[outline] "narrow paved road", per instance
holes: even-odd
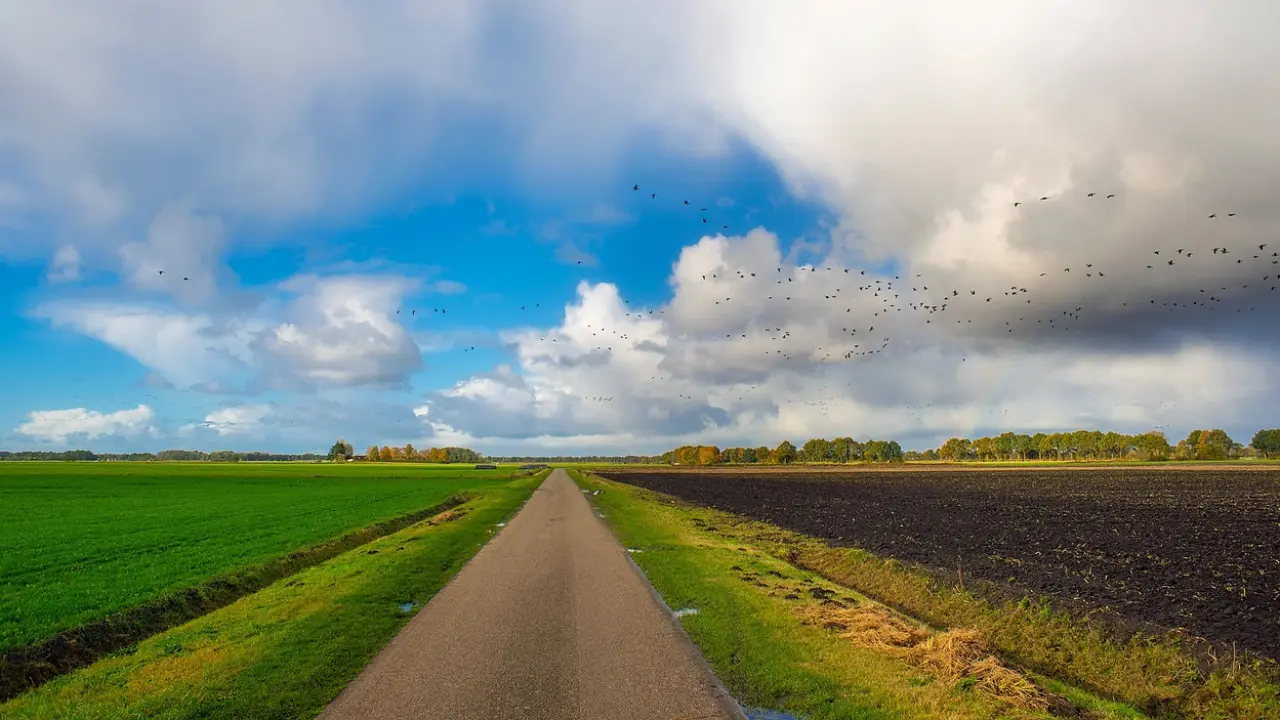
[[[320,716],[322,720],[391,719],[512,720],[679,720],[743,718],[735,701],[727,696],[702,659],[564,469],[557,469],[547,478],[525,506],[404,629]]]

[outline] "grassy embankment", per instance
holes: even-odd
[[[0,706],[0,718],[305,718],[314,716],[412,616],[490,537],[496,524],[514,514],[545,475],[467,484],[468,501],[307,568],[190,622],[144,639],[89,666],[59,677]]]
[[[1280,697],[1265,668],[1224,662],[1210,672],[1203,672],[1190,652],[1174,638],[1117,638],[1103,629],[1032,602],[993,604],[962,589],[942,586],[927,573],[856,550],[831,547],[815,539],[725,513],[691,505],[635,487],[584,474],[583,487],[605,491],[592,499],[625,545],[637,551],[633,556],[671,607],[698,609],[681,621],[728,688],[746,704],[784,709],[810,718],[883,717],[1043,717],[1060,713],[1095,718],[1181,717],[1257,719],[1280,717]]]

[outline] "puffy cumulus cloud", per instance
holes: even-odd
[[[280,285],[281,297],[255,307],[213,312],[184,311],[161,306],[85,300],[52,301],[39,306],[34,315],[105,342],[134,358],[175,385],[218,393],[252,390],[401,385],[421,364],[421,352],[407,329],[394,318],[402,296],[416,290],[420,281],[399,276],[362,275],[358,276],[298,276]]]
[[[260,338],[260,346],[271,358],[270,366],[274,380],[287,384],[293,380],[325,385],[401,385],[408,375],[421,367],[421,352],[404,326],[394,319],[401,298],[417,288],[418,282],[407,278],[375,276],[317,277],[304,275],[285,284],[285,290],[299,293],[288,309],[288,321],[278,325]]]
[[[80,408],[57,410],[35,411],[28,414],[28,420],[15,428],[15,433],[29,439],[56,445],[65,445],[70,439],[91,440],[111,436],[134,437],[146,434],[157,435],[158,431],[151,424],[154,417],[153,411],[147,405],[140,405],[135,408],[108,413]]]
[[[1280,355],[1243,337],[1230,344],[1188,332],[1171,347],[1098,346],[1046,340],[1056,333],[1069,334],[1074,316],[1054,331],[991,324],[985,296],[943,298],[915,278],[902,279],[832,262],[798,266],[783,260],[775,235],[758,229],[741,238],[707,237],[683,251],[671,274],[672,299],[656,308],[630,308],[612,284],[581,284],[559,327],[516,329],[504,335],[517,360],[438,392],[418,412],[433,433],[485,443],[482,447],[561,447],[572,438],[595,438],[595,448],[649,452],[678,442],[752,443],[835,435],[892,437],[916,446],[930,446],[951,434],[971,434],[1010,428],[1031,431],[1095,426],[1142,432],[1154,426],[1222,426],[1241,433],[1266,420],[1260,409],[1280,398]],[[997,297],[1010,304],[1023,302],[1020,292]],[[971,330],[974,316],[983,321],[983,330]]]

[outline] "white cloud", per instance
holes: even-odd
[[[36,316],[102,341],[127,354],[180,387],[220,392],[250,388],[298,389],[304,387],[399,385],[421,365],[421,351],[395,313],[403,296],[419,287],[418,281],[398,276],[361,275],[357,276],[297,276],[279,286],[292,299],[214,312],[190,312],[155,306],[100,301],[70,300],[49,302],[36,308]]]
[[[54,254],[46,277],[52,282],[60,282],[73,281],[79,279],[81,274],[81,259],[78,250],[73,246],[68,245],[60,248]]]
[[[897,438],[915,446],[928,446],[951,434],[973,434],[1006,427],[1031,431],[1101,427],[1138,432],[1158,425],[1227,427],[1240,432],[1266,421],[1263,398],[1280,399],[1280,365],[1269,347],[1218,343],[1191,334],[1170,346],[1089,348],[1066,342],[1005,339],[991,327],[964,334],[949,323],[984,311],[986,302],[930,314],[907,283],[835,264],[813,267],[782,264],[775,236],[757,229],[743,238],[708,237],[686,249],[672,271],[672,300],[657,308],[630,308],[611,284],[580,284],[578,301],[567,307],[560,326],[516,330],[504,335],[519,363],[469,378],[438,394],[417,414],[430,417],[429,431],[471,439],[487,448],[556,448],[591,437],[595,449],[649,451],[684,442],[755,443],[841,434]]]
[[[118,302],[69,302],[41,309],[53,321],[110,343],[186,387],[254,376],[280,386],[394,385],[419,365],[418,349],[393,316],[396,292],[362,280],[306,281],[295,299],[228,311],[213,308],[232,284],[221,254],[260,228],[360,213],[424,177],[451,183],[456,164],[433,164],[437,151],[476,143],[519,164],[530,195],[564,194],[607,177],[640,137],[690,156],[723,151],[742,139],[778,167],[794,192],[823,203],[840,217],[834,236],[781,251],[765,232],[739,240],[707,239],[685,250],[672,276],[673,297],[651,317],[630,315],[612,285],[585,286],[560,327],[512,332],[517,364],[472,377],[433,399],[433,423],[473,437],[766,437],[818,428],[933,433],[990,422],[1081,423],[1139,422],[1221,417],[1240,377],[1267,398],[1276,355],[1257,322],[1225,318],[1197,304],[1202,289],[1244,312],[1246,279],[1210,250],[1267,243],[1279,224],[1280,148],[1275,144],[1280,5],[1246,0],[905,2],[892,4],[552,0],[365,7],[323,0],[247,11],[224,3],[194,2],[159,11],[141,3],[70,9],[47,3],[23,5],[19,22],[0,24],[0,155],[5,163],[0,202],[53,219],[54,231],[0,237],[0,252],[51,254],[72,231],[86,267],[98,254],[119,259],[133,288],[172,295],[187,311]],[[876,349],[868,321],[854,340],[836,309],[852,288],[791,265],[801,253],[830,246],[838,269],[892,262],[899,296],[919,274],[932,290],[911,291],[915,306],[951,303],[950,314],[874,315],[889,299],[862,290],[844,308],[889,329],[890,350],[845,364],[828,357]],[[604,206],[542,228],[561,263],[593,265],[592,245],[626,218]],[[785,267],[787,306],[770,302],[763,279],[737,281],[736,269]],[[473,138],[459,131],[454,111],[467,118],[492,111],[512,136]],[[1184,248],[1197,259],[1159,267],[1149,258]],[[1071,319],[1072,333],[1043,330],[1051,317]],[[1202,377],[1231,372],[1216,396]],[[1092,264],[1107,280],[1081,279],[1080,268]],[[946,300],[947,288],[983,301]],[[1252,422],[1253,399],[1233,422]]]
[[[271,357],[272,370],[277,378],[287,381],[291,378],[328,385],[395,385],[403,382],[408,375],[420,367],[422,354],[404,326],[394,318],[402,297],[416,288],[417,283],[406,278],[370,276],[346,276],[298,279],[293,285],[308,287],[290,306],[287,320],[262,337],[261,345]]]
[[[135,288],[164,294],[189,304],[208,302],[219,292],[215,276],[224,242],[222,222],[219,218],[194,214],[184,207],[171,205],[161,211],[148,226],[146,241],[125,244],[120,249],[121,260],[130,274],[129,281]]]
[[[272,412],[272,406],[264,404],[251,404],[226,407],[212,412],[205,416],[204,425],[216,432],[219,436],[242,435],[260,432],[263,428],[263,422]]]
[[[58,410],[34,411],[28,414],[28,421],[21,424],[14,430],[18,434],[37,441],[58,445],[63,445],[73,438],[80,440],[92,440],[109,436],[133,437],[145,434],[157,434],[156,429],[150,424],[155,415],[148,406],[139,404],[138,408],[107,413],[81,408]]]
[[[61,301],[48,303],[36,309],[37,316],[47,318],[57,327],[65,327],[97,339],[127,354],[177,384],[186,387],[213,379],[246,371],[251,365],[251,341],[262,326],[236,320],[224,321],[207,314],[188,314],[173,310],[148,306],[94,301]]]
[[[197,192],[205,205],[277,215],[321,210],[326,203],[356,200],[387,185],[370,181],[405,172],[426,152],[436,97],[475,95],[469,83],[480,9],[466,4],[409,5],[355,10],[339,2],[304,3],[246,12],[214,2],[197,2],[161,10],[150,3],[129,1],[107,13],[48,6],[26,7],[0,30],[0,90],[8,100],[0,111],[0,122],[6,129],[0,148],[17,155],[47,199],[61,199],[87,219],[106,223],[130,209],[171,201],[174,188]],[[383,110],[395,99],[409,99],[402,107],[414,132],[388,132]]]

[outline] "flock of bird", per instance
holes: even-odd
[[[719,335],[704,331],[702,338],[743,343],[742,352],[762,353],[781,363],[821,364],[870,359],[887,352],[899,334],[910,334],[907,320],[914,317],[921,326],[969,326],[980,337],[1067,333],[1102,315],[1137,317],[1144,310],[1252,313],[1275,310],[1280,277],[1280,255],[1265,242],[1231,248],[1220,240],[1152,251],[1145,268],[1087,261],[1055,269],[1061,274],[1080,277],[1074,289],[1052,280],[1048,267],[1018,282],[994,290],[916,274],[879,275],[866,269],[829,265],[721,265],[697,276],[696,282],[706,284],[706,291],[684,287],[687,303],[703,303],[700,313],[724,313]],[[1181,274],[1176,291],[1147,298],[1145,302],[1123,301],[1107,307],[1106,283],[1121,291],[1134,282],[1133,272],[1179,272],[1187,268],[1208,268],[1214,263],[1213,282]],[[626,327],[588,326],[588,349],[606,353],[635,342]],[[711,205],[676,197],[676,205],[689,208],[696,228],[712,226],[728,232],[732,223],[712,217]],[[794,399],[826,416],[832,410],[824,389],[815,400]],[[665,315],[670,306],[624,312],[626,318],[642,319]],[[666,195],[633,184],[630,191],[656,203]],[[795,322],[825,324],[825,334],[802,333]],[[1215,223],[1237,217],[1237,212],[1210,212],[1204,218]],[[1118,193],[1087,192],[1083,198],[1115,202]],[[552,331],[537,338],[542,344],[562,341]],[[612,402],[612,397],[582,396],[589,402]],[[757,387],[734,393],[740,401]],[[669,381],[662,373],[649,375],[650,380]],[[680,400],[695,400],[695,394],[680,392]],[[1050,204],[1055,198],[1045,195],[1037,201]],[[991,409],[990,414],[1005,414],[1008,410]],[[1212,225],[1201,234],[1211,238]],[[1080,282],[1098,284],[1081,288]]]
[[[1186,240],[1183,247],[1153,248],[1143,266],[1084,262],[1042,270],[1007,286],[993,289],[920,274],[880,274],[866,269],[838,266],[759,264],[713,268],[694,280],[706,288],[681,287],[683,310],[725,319],[716,334],[704,332],[702,336],[741,344],[741,352],[769,356],[767,363],[821,364],[872,359],[885,353],[900,335],[911,336],[911,318],[922,326],[973,326],[971,334],[983,338],[1067,332],[1103,315],[1136,317],[1140,311],[1201,311],[1246,313],[1274,311],[1280,285],[1280,256],[1267,241],[1231,246],[1219,239],[1196,244]],[[1134,273],[1180,272],[1177,292],[1107,306],[1107,286],[1120,291],[1135,283]],[[586,324],[584,336],[571,338],[574,343],[605,354],[641,341],[631,336],[634,321],[621,328]],[[678,197],[672,203],[688,209],[694,230],[727,233],[733,224],[718,215],[724,209]],[[1237,212],[1206,212],[1204,229],[1188,228],[1186,235],[1211,237],[1215,228],[1238,217]],[[667,195],[635,184],[629,190],[647,203],[667,202]],[[446,307],[396,309],[412,318],[448,315]],[[667,314],[669,306],[624,312],[627,319],[656,318]],[[542,332],[537,341],[549,345],[568,340],[561,330]],[[1117,192],[1087,192],[1084,200],[1104,203],[1117,200]],[[1187,271],[1212,267],[1215,281],[1198,280]],[[610,403],[612,395],[580,395],[583,402]],[[537,301],[512,306],[513,313],[541,309]],[[1075,289],[1050,278],[1053,273],[1072,276]],[[826,326],[821,333],[801,331],[806,323]],[[830,410],[823,399],[808,402],[825,414]],[[1055,198],[1044,194],[1036,203],[1053,203]],[[652,374],[650,380],[667,381],[667,375]],[[737,392],[740,400],[757,387]],[[694,399],[694,395],[680,392],[680,399]],[[1015,209],[1027,204],[1021,200],[1011,203]]]
[[[917,273],[904,284],[900,275],[882,279],[866,277],[867,271],[844,267],[797,266],[793,269],[778,266],[727,268],[700,275],[702,281],[721,288],[724,280],[747,282],[742,292],[711,299],[713,305],[728,306],[733,300],[757,302],[762,294],[766,303],[785,303],[817,299],[800,297],[809,287],[805,275],[838,272],[837,281],[820,283],[823,302],[841,304],[850,321],[839,330],[850,338],[859,337],[858,319],[867,323],[860,341],[836,354],[846,360],[876,354],[887,348],[891,338],[887,336],[865,341],[875,329],[874,319],[888,313],[912,312],[924,317],[925,324],[943,323],[945,318],[956,317],[955,324],[972,324],[976,315],[964,312],[965,305],[1015,302],[1019,306],[1034,304],[1034,281],[1025,281],[994,292],[981,292],[976,288],[930,288],[928,279]],[[1266,253],[1269,243],[1257,243],[1256,250],[1237,257],[1229,247],[1214,245],[1207,249],[1211,257],[1232,259],[1244,271],[1240,279],[1253,281],[1198,287],[1194,296],[1180,300],[1149,298],[1148,303],[1171,311],[1198,306],[1214,311],[1228,298],[1241,300],[1233,309],[1239,313],[1257,311],[1251,302],[1261,290],[1275,293],[1280,281],[1280,253]],[[1071,303],[1055,310],[1055,316],[1045,317],[1043,312],[1036,312],[1035,324],[1068,333],[1074,321],[1081,321],[1087,307]],[[1153,257],[1160,257],[1163,264],[1146,264],[1146,270],[1171,267],[1197,256],[1191,247],[1152,252]],[[822,362],[833,357],[831,349],[781,346],[772,351],[786,359],[803,355]],[[780,327],[753,330],[777,343],[786,343],[793,335]],[[1091,262],[1074,269],[1088,280],[1106,278],[1108,274]],[[1030,312],[1023,312],[1015,319],[1004,320],[1005,332],[1013,335],[1021,328],[1014,323],[1028,323]],[[1212,213],[1206,219],[1237,217],[1237,212]],[[707,224],[708,207],[699,207],[699,224]],[[1103,200],[1116,199],[1116,193],[1105,193]],[[1087,192],[1085,198],[1097,198],[1098,192]],[[1051,196],[1040,196],[1039,202],[1051,202]],[[1263,274],[1255,275],[1254,267],[1264,267]],[[1072,273],[1072,266],[1062,267],[1062,273]],[[748,333],[737,332],[737,338],[748,338]],[[660,194],[651,191],[650,200],[656,200]],[[640,184],[634,184],[631,191],[640,192]],[[1039,273],[1037,279],[1048,276],[1048,270]],[[771,275],[774,290],[764,278]],[[858,295],[871,303],[857,303]],[[726,333],[725,339],[733,339],[736,333]],[[679,204],[691,206],[686,198]]]

